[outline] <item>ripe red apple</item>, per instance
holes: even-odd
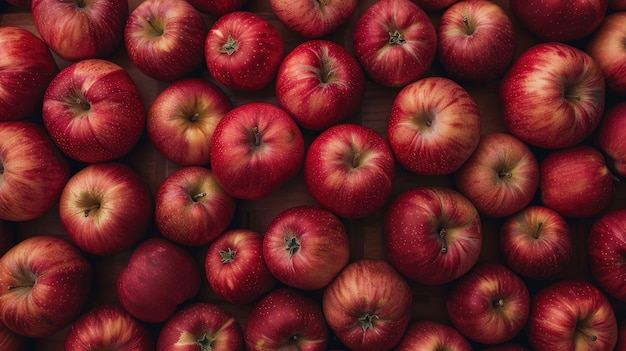
[[[89,164],[74,174],[68,181],[59,199],[59,217],[67,235],[80,249],[91,254],[103,256],[116,254],[129,249],[141,240],[148,231],[153,215],[153,198],[148,186],[138,173],[128,166],[118,162],[106,162]]]
[[[235,11],[219,17],[210,28],[205,40],[204,55],[207,67],[212,77],[228,88],[243,91],[256,91],[270,84],[276,75],[285,51],[283,40],[277,29],[266,19],[255,13],[244,11]]]
[[[235,199],[224,191],[209,168],[197,166],[188,166],[180,169],[169,175],[158,187],[155,197],[155,222],[159,231],[163,236],[176,243],[189,246],[200,246],[210,243],[227,228],[234,217],[236,208]]]
[[[124,28],[124,44],[129,57],[132,62],[141,72],[155,79],[165,81],[174,81],[184,77],[202,66],[204,57],[204,42],[208,28],[204,18],[199,11],[186,1],[182,0],[147,0],[140,3],[129,15]]]
[[[0,50],[3,54],[2,63],[2,69],[0,73],[0,121],[19,120],[34,116],[40,112],[45,91],[49,84],[59,71],[57,64],[47,45],[37,36],[31,32],[21,27],[4,25],[0,29]]]
[[[385,260],[364,258],[349,263],[339,274],[324,291],[322,302],[323,311],[328,325],[341,342],[349,349],[367,351],[389,350],[401,340],[410,323],[412,296],[411,290],[406,280]]]
[[[525,208],[533,199],[538,188],[539,180],[539,163],[533,151],[522,141],[508,133],[494,132],[482,135],[476,150],[469,158],[454,174],[455,183],[459,191],[471,201],[482,215],[489,217],[503,217],[511,215]]]
[[[574,253],[572,234],[568,222],[554,210],[543,206],[534,205],[526,208],[506,219],[500,228],[499,237],[499,245],[501,254],[507,266],[522,277],[540,280],[554,279],[562,272],[564,272],[571,260]]]
[[[299,36],[306,38],[318,38],[329,34],[349,20],[356,11],[359,0],[337,0],[333,1],[321,0],[270,0],[271,9],[279,20],[288,28]]]
[[[263,102],[250,102],[236,107],[227,113],[216,126],[210,147],[211,169],[218,182],[227,193],[239,199],[258,199],[267,196],[296,175],[300,170],[304,161],[305,151],[303,135],[296,123],[287,112],[275,105]]]
[[[538,291],[532,298],[531,310],[527,324],[527,338],[533,350],[537,351],[558,350],[612,350],[616,344],[618,335],[618,329],[614,310],[609,300],[596,286],[586,281],[570,280],[561,280],[552,283]]]
[[[443,350],[454,351],[471,351],[473,348],[465,337],[456,329],[448,325],[437,322],[424,320],[420,320],[410,324],[401,340],[394,348],[395,351],[410,351],[414,350],[431,351]]]
[[[356,23],[352,34],[354,53],[370,79],[385,86],[396,87],[404,86],[417,80],[425,74],[435,59],[437,48],[437,36],[435,27],[429,16],[418,6],[410,0],[382,0],[374,3],[361,14]]]
[[[513,63],[501,81],[499,95],[502,102],[501,110],[503,120],[507,129],[521,140],[537,147],[554,149],[574,146],[590,136],[600,121],[604,112],[605,102],[605,81],[601,69],[591,56],[576,47],[567,44],[555,42],[547,42],[534,45],[524,51]],[[529,5],[535,1],[528,1]]]
[[[228,230],[217,237],[210,245],[207,251],[205,261],[205,272],[207,280],[212,290],[218,295],[232,304],[241,305],[252,303],[273,289],[277,281],[268,268],[263,255],[263,244],[264,236],[260,233],[250,229],[237,228]]]
[[[493,80],[501,76],[512,62],[515,52],[515,33],[512,20],[502,7],[493,2],[485,0],[464,0],[455,3],[446,9],[442,15],[437,30],[437,40],[438,60],[449,77],[457,80],[472,81],[486,81]]]
[[[469,271],[478,260],[482,245],[481,219],[478,212],[472,203],[460,193],[449,188],[425,186],[418,186],[405,191],[394,198],[386,211],[383,225],[384,232],[383,243],[388,261],[401,273],[416,282],[422,284],[437,285],[449,282],[460,277]]]
[[[70,175],[69,163],[49,138],[43,127],[38,124],[24,121],[5,121],[0,123],[0,219],[11,221],[22,221],[31,220],[43,216],[55,206]]]
[[[606,16],[599,27],[590,38],[586,47],[586,51],[596,62],[600,67],[604,75],[607,86],[607,91],[622,96],[626,96],[626,51],[622,49],[624,41],[626,40],[626,11],[621,11]]]
[[[89,1],[81,0],[62,1],[58,0],[32,0],[31,11],[34,24],[43,41],[58,55],[62,58],[71,61],[78,61],[86,59],[103,58],[110,56],[122,45],[124,28],[129,12],[129,5],[127,0],[93,0]]]
[[[143,132],[145,124],[145,106],[140,92],[127,71],[116,63],[101,59],[87,59],[75,63],[63,69],[51,82],[45,94],[42,114],[44,126],[57,146],[69,157],[80,162],[92,163],[110,161],[126,155],[138,142]]]
[[[481,131],[480,111],[472,96],[460,85],[454,81],[444,77],[427,77],[410,84],[399,91],[394,100],[387,132],[389,143],[396,158],[400,164],[410,171],[422,175],[443,175],[453,173],[469,158],[479,143]]]
[[[594,221],[587,238],[587,246],[589,261],[589,265],[593,276],[603,290],[611,296],[621,301],[626,302],[626,267],[624,264],[624,258],[626,254],[626,209],[619,209],[608,212]]]
[[[31,338],[47,337],[60,331],[67,326],[79,315],[86,304],[92,289],[93,269],[90,262],[85,258],[80,250],[69,241],[59,236],[37,235],[19,242],[0,258],[0,322],[19,335]]]
[[[221,16],[226,14],[240,9],[250,1],[248,0],[187,0],[188,2],[201,12],[215,16]]]
[[[608,108],[602,118],[598,127],[593,141],[598,148],[605,156],[608,167],[619,176],[626,177],[626,142],[622,136],[626,129],[626,101],[618,102]]]
[[[303,205],[289,208],[281,212],[272,219],[264,234],[263,245],[263,256],[271,273],[282,283],[301,290],[315,290],[324,288],[331,282],[348,263],[350,256],[350,242],[346,228],[339,218],[329,211],[319,207]]]
[[[357,60],[342,46],[329,40],[309,40],[300,44],[287,54],[278,69],[276,80],[276,97],[280,106],[288,112],[301,127],[311,130],[322,130],[344,121],[357,112],[360,107],[364,95],[365,81],[364,74]]]
[[[438,11],[443,10],[448,7],[460,0],[411,0],[414,2],[418,5],[425,10],[430,11]]]
[[[134,249],[127,264],[121,271],[117,279],[117,297],[124,309],[134,317],[142,321],[150,323],[162,323],[174,314],[179,305],[195,296],[199,291],[201,283],[201,275],[199,267],[191,254],[183,248],[164,239],[155,237],[144,240]]]
[[[334,126],[325,130],[313,140],[306,153],[304,164],[304,174],[305,182],[308,192],[321,206],[342,217],[349,218],[363,218],[372,214],[384,205],[391,193],[395,176],[395,160],[392,152],[386,140],[374,130],[365,126],[349,123]]]

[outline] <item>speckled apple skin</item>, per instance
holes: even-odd
[[[626,209],[618,209],[609,212],[603,215],[594,222],[589,232],[587,240],[587,248],[589,255],[589,262],[592,273],[598,283],[606,293],[621,301],[626,302],[626,267],[624,264],[624,258],[626,255]]]

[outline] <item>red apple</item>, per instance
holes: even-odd
[[[419,186],[405,191],[395,197],[387,209],[384,219],[384,246],[388,260],[398,271],[414,281],[422,284],[437,285],[449,282],[460,277],[469,271],[478,260],[482,246],[481,217],[472,203],[460,193],[448,188],[424,186]]]
[[[248,0],[187,0],[188,2],[201,12],[215,16],[221,16],[226,14],[240,9],[250,1]]]
[[[618,102],[607,109],[601,120],[596,132],[594,139],[595,144],[599,150],[603,153],[606,159],[608,167],[619,176],[626,177],[626,140],[622,137],[626,130],[626,101]]]
[[[445,350],[452,351],[471,351],[473,348],[465,337],[456,329],[448,325],[437,322],[422,320],[411,323],[402,339],[394,348],[395,351],[410,351],[414,350],[431,351]]]
[[[349,20],[356,11],[358,0],[336,0],[332,1],[324,0],[270,0],[271,9],[279,20],[288,28],[299,36],[307,38],[318,38],[329,34]]]
[[[28,338],[22,336],[17,334],[5,326],[0,322],[0,350],[21,351],[25,351],[29,350],[29,342]]]
[[[626,11],[622,11],[607,15],[599,27],[590,38],[586,47],[586,51],[596,62],[600,67],[604,75],[607,86],[607,91],[622,96],[626,96],[626,52],[623,48],[623,44],[626,39]]]
[[[342,217],[349,218],[363,218],[372,214],[384,205],[391,193],[395,176],[395,160],[392,152],[386,140],[373,129],[357,124],[345,123],[328,128],[315,138],[307,150],[304,165],[304,173],[305,183],[309,193],[321,206]]]
[[[587,247],[589,259],[589,265],[593,276],[603,290],[611,296],[621,301],[626,302],[626,265],[624,265],[624,258],[626,255],[626,209],[619,209],[608,212],[593,222],[587,238]]]
[[[369,78],[382,85],[393,87],[401,87],[417,80],[425,74],[435,59],[437,48],[437,36],[435,26],[427,14],[411,0],[382,0],[374,3],[361,14],[356,23],[353,32],[353,46],[355,54]]]
[[[410,84],[400,90],[394,100],[387,132],[389,143],[396,158],[403,167],[412,172],[423,175],[443,175],[453,173],[467,160],[477,147],[480,139],[481,130],[480,111],[472,96],[460,85],[454,81],[443,77],[427,77]]]
[[[414,2],[419,6],[425,10],[430,11],[441,11],[455,3],[460,0],[411,0]]]

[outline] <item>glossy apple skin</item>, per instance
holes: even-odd
[[[329,326],[342,343],[350,349],[356,349],[364,351],[372,351],[389,350],[400,341],[408,327],[411,315],[412,292],[407,282],[387,261],[380,259],[359,259],[348,264],[324,291],[322,303],[324,315]]]
[[[209,168],[197,166],[188,166],[171,173],[159,186],[155,196],[155,221],[158,229],[163,236],[176,243],[189,246],[200,246],[210,243],[227,228],[234,217],[236,208],[235,199],[224,191]]]
[[[412,0],[412,1],[425,10],[430,11],[439,11],[444,9],[459,1],[460,0]]]
[[[263,242],[263,256],[271,273],[281,282],[291,287],[303,290],[315,290],[324,288],[331,282],[348,263],[350,256],[350,242],[347,229],[337,216],[331,212],[320,207],[304,205],[289,208],[279,213],[270,223],[265,232]]]
[[[129,3],[124,0],[90,0],[84,1],[74,0],[70,1],[50,0],[32,0],[31,12],[35,26],[44,42],[58,55],[62,58],[69,61],[78,61],[86,59],[103,58],[110,56],[122,45],[124,28],[129,12]]]
[[[55,146],[41,125],[24,121],[5,121],[0,124],[0,219],[11,221],[22,221],[31,220],[44,215],[55,206],[70,175],[70,167],[68,161]]]
[[[219,351],[244,351],[244,342],[242,329],[233,315],[225,309],[217,305],[204,302],[197,302],[180,309],[164,324],[159,333],[157,341],[157,351],[195,351],[204,346],[206,350]]]
[[[574,249],[571,229],[566,220],[554,210],[543,206],[533,205],[525,208],[519,212],[505,219],[500,229],[499,248],[506,265],[522,277],[538,280],[556,279],[560,273],[564,271],[572,259]]]
[[[608,167],[620,177],[626,177],[626,141],[622,136],[624,131],[626,131],[626,101],[622,102],[618,102],[607,109],[598,127],[593,141],[598,148],[605,156]]]
[[[309,193],[320,205],[341,217],[348,218],[363,218],[372,214],[383,206],[391,194],[396,173],[394,156],[386,140],[373,129],[360,125],[349,123],[345,123],[328,128],[315,138],[306,152],[304,164],[304,177],[306,186]]]
[[[88,310],[78,317],[72,324],[65,337],[64,345],[66,350],[83,351],[87,351],[97,349],[103,349],[133,351],[149,351],[154,350],[154,342],[150,333],[147,327],[127,313],[124,309],[117,305],[106,304],[104,305],[99,305]]]
[[[92,289],[93,267],[80,250],[68,240],[58,236],[38,235],[19,242],[0,258],[0,322],[19,335],[32,338],[40,338],[49,336],[60,331],[78,316],[87,302]]]
[[[221,16],[234,11],[241,9],[250,0],[227,0],[229,1],[221,0],[187,0],[188,2],[201,12],[212,15],[217,16]]]
[[[525,142],[541,148],[554,149],[574,146],[590,136],[599,123],[604,112],[606,90],[604,77],[598,64],[585,52],[567,44],[552,42],[535,44],[525,51],[515,60],[501,81],[499,94],[502,102],[501,110],[504,123],[509,132]]]
[[[302,1],[280,0],[270,0],[271,9],[278,19],[293,32],[299,36],[310,39],[315,38],[319,38],[329,34],[349,20],[356,11],[359,0],[341,0],[329,1],[307,0]]]
[[[401,87],[417,80],[424,75],[435,59],[437,48],[436,28],[426,13],[418,6],[410,0],[381,0],[371,5],[358,19],[355,25],[352,36],[354,53],[369,78],[382,85],[392,87]]]
[[[626,210],[622,209],[618,209],[609,212],[603,215],[595,221],[590,230],[587,239],[587,248],[589,256],[589,264],[592,273],[595,279],[605,292],[618,300],[626,302],[626,267],[623,263],[623,259],[626,254]]]
[[[45,93],[42,113],[43,123],[50,136],[57,146],[69,157],[80,162],[91,163],[111,161],[126,155],[136,145],[144,130],[145,122],[145,106],[138,88],[125,69],[113,62],[101,59],[87,59],[75,63],[65,68],[53,79]]]
[[[263,253],[263,244],[264,236],[257,231],[241,228],[236,228],[225,231],[210,244],[205,257],[205,275],[212,290],[217,294],[232,304],[239,305],[250,304],[256,301],[275,287],[277,280],[267,266]]]
[[[210,162],[210,144],[216,125],[227,112],[234,108],[227,94],[216,85],[207,80],[199,78],[183,78],[170,84],[159,93],[148,109],[146,120],[146,131],[150,140],[157,150],[169,160],[181,166],[207,166]]]
[[[384,246],[388,261],[401,273],[412,280],[421,284],[436,285],[446,283],[458,278],[468,272],[477,261],[482,247],[482,229],[479,213],[471,202],[457,191],[447,188],[424,186],[419,186],[403,192],[394,198],[386,211],[383,224],[384,234]]]
[[[275,78],[285,51],[285,45],[279,32],[268,20],[254,13],[246,11],[235,11],[222,16],[211,26],[205,40],[204,52],[205,62],[210,74],[220,83],[228,88],[243,91],[256,91],[270,84]]]
[[[412,322],[409,326],[400,342],[394,348],[395,351],[410,351],[414,350],[431,351],[435,351],[443,349],[451,351],[471,351],[473,348],[465,337],[456,329],[448,325],[437,322],[423,320]]]
[[[170,82],[181,79],[203,65],[204,43],[208,28],[201,13],[185,0],[147,0],[140,3],[129,15],[124,28],[124,44],[129,57],[133,64],[142,72],[153,79]]]
[[[122,270],[118,276],[116,289],[118,298],[123,308],[133,316],[141,321],[152,323],[162,323],[172,316],[179,305],[195,296],[199,292],[201,281],[201,274],[198,266],[192,255],[181,247],[163,238],[155,237],[144,240],[133,250],[128,263]]]
[[[357,60],[343,46],[328,40],[309,40],[300,44],[286,55],[278,70],[276,80],[276,95],[279,105],[288,112],[301,127],[311,130],[323,130],[346,120],[359,110],[364,94],[365,80],[363,72]]]
[[[400,90],[393,102],[387,133],[389,143],[398,162],[409,171],[422,175],[445,175],[456,171],[470,156],[478,146],[481,130],[480,111],[472,96],[460,85],[454,81],[444,77],[426,77],[410,84]]]
[[[295,349],[305,351],[325,351],[328,340],[328,328],[319,302],[299,291],[288,287],[273,290],[264,296],[258,303],[254,305],[248,316],[244,330],[246,349],[250,351],[280,350]]]
[[[57,64],[47,45],[36,35],[23,28],[11,26],[1,26],[0,31],[0,49],[3,54],[0,60],[0,121],[22,120],[39,113],[43,102],[44,93],[49,84],[59,71]]]
[[[626,39],[626,11],[621,11],[617,13],[608,14],[599,27],[590,38],[586,47],[586,51],[597,63],[600,67],[604,75],[607,86],[607,91],[622,96],[626,96],[626,51],[622,49],[623,43]]]
[[[537,351],[556,350],[612,350],[616,343],[618,335],[618,329],[615,314],[612,306],[608,299],[596,286],[584,281],[570,280],[559,280],[543,288],[532,297],[531,310],[527,326],[527,338],[533,350]]]

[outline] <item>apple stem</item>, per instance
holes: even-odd
[[[493,306],[497,308],[504,307],[504,299],[500,298],[493,301]]]
[[[161,28],[153,21],[151,17],[147,17],[146,20],[146,21],[159,36],[162,35],[163,35],[164,32],[162,28]]]
[[[464,26],[467,34],[469,35],[473,34],[473,30],[470,25],[469,22],[469,18],[466,16],[464,16],[463,19]]]
[[[89,102],[84,99],[82,99],[79,97],[77,97],[76,100],[76,104],[81,107],[81,108],[85,110],[89,110],[91,106]]]
[[[253,126],[254,144],[255,146],[259,146],[261,142],[261,137],[260,132],[258,126],[255,126],[254,128]]]
[[[88,216],[92,213],[91,212],[100,208],[100,205],[98,204],[96,205],[95,205],[85,209],[84,212],[84,217],[90,217]]]
[[[543,222],[539,222],[537,228],[537,229],[534,234],[534,238],[537,239],[539,238],[539,235],[543,225]]]
[[[374,326],[374,321],[380,318],[376,315],[371,315],[367,312],[366,314],[358,318],[358,321],[362,324],[362,328],[364,332],[368,329],[373,328]]]
[[[290,258],[300,249],[301,245],[299,241],[296,237],[291,237],[293,238],[286,238],[284,239],[287,244],[286,250],[290,251],[289,252],[289,256]]]
[[[331,65],[327,57],[323,57],[320,73],[320,76],[322,83],[326,84],[326,83],[330,82],[334,74],[334,72],[330,67]]]
[[[512,178],[512,173],[508,171],[504,170],[501,170],[499,173],[499,177],[502,178]]]
[[[356,152],[353,154],[352,165],[353,168],[357,168],[359,165],[361,158],[361,154],[358,152]]]
[[[34,285],[34,283],[30,284],[26,284],[10,285],[7,288],[7,290],[10,290],[24,288],[32,288]]]
[[[221,258],[221,263],[223,263],[225,264],[233,262],[235,258],[236,254],[236,250],[232,250],[231,248],[228,248],[228,251],[219,250],[221,251],[219,251]]]
[[[396,29],[394,32],[389,32],[389,44],[392,45],[400,45],[405,44],[406,40],[402,34],[401,32]]]
[[[447,233],[446,232],[445,228],[441,228],[439,231],[439,235],[442,240],[442,244],[441,251],[442,253],[446,253],[448,250],[447,244],[445,238]]]
[[[200,115],[197,111],[196,113],[193,114],[190,119],[191,122],[195,122],[199,119]]]
[[[229,54],[227,55],[232,56],[238,49],[238,41],[231,36],[229,35],[225,44],[220,48],[219,52],[222,53]]]
[[[204,197],[208,195],[207,194],[206,192],[200,192],[202,193],[195,194],[192,199],[193,199],[194,202],[197,202],[199,199]]]

